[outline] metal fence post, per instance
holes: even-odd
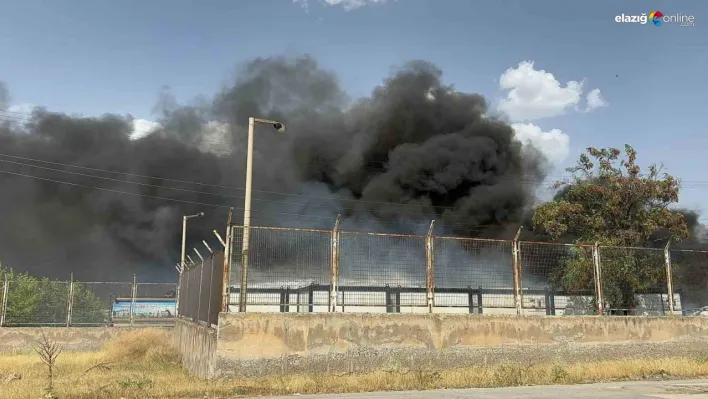
[[[593,247],[592,251],[595,280],[595,292],[596,296],[597,308],[598,315],[604,315],[604,302],[602,286],[601,258],[599,248],[599,244],[600,243],[596,242]]]
[[[194,250],[200,259],[201,259],[200,272],[199,288],[198,293],[198,302],[197,313],[196,317],[198,321],[200,321],[201,311],[201,299],[202,295],[203,275],[204,263],[204,259],[200,253],[195,247]]]
[[[0,327],[3,327],[5,322],[7,306],[8,297],[9,289],[9,280],[7,274],[4,275],[3,296],[3,300],[0,306]]]
[[[433,313],[434,303],[434,289],[435,285],[434,278],[434,257],[433,236],[432,236],[435,220],[432,220],[425,240],[426,250],[426,283],[427,305],[429,313]]]
[[[214,252],[204,239],[202,242],[209,252],[211,256],[210,259],[210,271],[209,282],[208,295],[209,301],[208,299],[207,316],[207,326],[211,326],[211,307],[213,300],[213,277],[215,269],[214,266]]]
[[[180,317],[181,299],[181,295],[183,275],[181,265],[178,263],[176,266],[178,273],[178,280],[176,290],[176,305],[175,318],[179,318]]]
[[[229,312],[230,282],[231,265],[232,253],[233,232],[232,219],[233,208],[229,208],[225,241],[221,243],[224,245],[224,255],[223,270],[222,283],[223,295],[221,307],[221,312]],[[215,230],[214,232],[220,240],[220,238]]]
[[[512,242],[513,283],[513,292],[516,311],[518,316],[523,315],[523,303],[522,290],[521,277],[520,252],[519,239],[523,226],[520,226]]]
[[[66,327],[70,327],[71,325],[72,314],[73,306],[73,288],[74,284],[73,279],[73,271],[70,275],[70,279],[68,293],[67,304],[67,308]]]
[[[134,325],[135,303],[136,296],[137,292],[137,278],[135,273],[133,276],[133,280],[131,296],[130,315],[130,326],[133,327]]]
[[[341,214],[338,214],[331,235],[331,253],[330,282],[329,305],[329,312],[336,312],[338,286],[339,272],[339,232],[338,232],[341,216]]]
[[[211,320],[212,322],[211,311],[211,307],[213,300],[214,293],[213,290],[213,277],[215,269],[214,260],[214,254],[211,250],[211,258],[210,262],[211,262],[209,286],[209,293],[208,298],[209,296],[207,315],[207,327],[212,325]]]
[[[673,279],[673,274],[671,262],[670,245],[671,241],[669,240],[666,245],[664,251],[664,255],[665,261],[667,282],[668,302],[669,310],[671,315],[673,315],[675,308],[674,298]]]

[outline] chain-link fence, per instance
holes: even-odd
[[[424,236],[384,235],[350,232],[340,232],[339,237],[339,289],[337,305],[353,311],[357,308],[382,307],[395,307],[426,306],[426,249]]]
[[[672,283],[677,301],[680,300],[679,309],[681,309],[684,315],[708,315],[708,251],[698,250],[669,250],[669,257],[672,273]]]
[[[528,313],[543,312],[548,315],[584,315],[597,313],[597,301],[595,293],[595,275],[592,246],[543,243],[519,242],[519,249],[521,266],[522,306]]]
[[[243,254],[247,248],[246,306],[251,312],[447,312],[476,314],[575,315],[602,314],[656,315],[708,313],[708,270],[708,251],[699,251],[564,244],[510,240],[496,240],[425,235],[413,235],[260,227],[249,227],[249,244],[244,247],[243,226],[233,226],[231,269],[228,301],[229,311],[239,311]]]
[[[326,230],[250,227],[247,260],[246,308],[253,312],[444,312],[478,314],[570,315],[587,314],[655,315],[708,315],[708,251],[562,244],[511,240],[495,240],[425,235],[407,235]],[[216,252],[182,269],[179,283],[103,282],[53,281],[19,275],[0,281],[0,326],[127,326],[172,324],[176,315],[212,326],[217,324],[219,311],[239,311],[244,242],[242,226],[233,226],[230,239],[232,252],[225,263],[223,252]],[[231,284],[224,290],[224,281]]]
[[[11,279],[5,279],[2,283],[0,310],[0,327],[22,326],[26,327],[37,326],[120,326],[173,325],[176,305],[174,295],[177,285],[173,283],[137,283],[135,279],[131,282],[90,282],[41,280],[22,275]]]
[[[331,251],[331,233],[324,230],[264,228],[253,227],[249,229],[250,241],[247,282],[250,289],[247,293],[246,304],[263,307],[288,308],[306,300],[308,306],[322,307],[326,310],[329,298]],[[235,228],[233,244],[234,249],[232,283],[240,288],[243,241],[243,228]],[[240,302],[239,288],[233,291],[232,304],[238,306]]]
[[[600,247],[601,264],[602,268],[601,276],[603,297],[606,304],[605,309],[611,314],[634,315],[662,315],[669,312],[669,307],[667,283],[667,270],[664,250],[660,249],[635,247]]]
[[[512,263],[512,247],[511,242],[498,240],[486,240],[451,237],[436,237],[434,243],[435,306],[439,307],[462,308],[468,309],[472,313],[483,313],[484,309],[515,309],[513,293],[514,281]]]
[[[70,325],[79,326],[90,326],[113,325],[114,316],[114,306],[122,302],[132,302],[133,292],[133,283],[129,282],[76,282],[73,284],[72,297],[72,316],[70,321]],[[124,322],[130,323],[130,314]],[[116,317],[116,322],[120,322],[120,317]]]

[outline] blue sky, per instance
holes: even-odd
[[[92,115],[112,112],[149,120],[161,86],[168,85],[183,103],[199,95],[212,96],[232,75],[235,66],[258,56],[310,53],[326,68],[335,71],[352,97],[366,95],[398,66],[415,58],[433,62],[443,70],[445,83],[454,84],[458,90],[482,93],[495,105],[508,98],[511,88],[534,92],[541,104],[512,104],[518,115],[530,115],[530,119],[511,118],[538,127],[536,139],[546,138],[551,152],[567,144],[569,156],[557,162],[561,167],[575,160],[583,148],[631,145],[638,149],[641,163],[664,162],[667,171],[685,180],[681,204],[708,212],[708,179],[705,175],[708,165],[704,94],[708,92],[708,2],[703,0],[681,1],[600,1],[589,3],[562,1],[383,0],[354,9],[317,0],[310,0],[306,9],[290,0],[157,0],[145,1],[129,0],[0,1],[0,79],[8,84],[13,104],[41,104],[51,110]],[[695,26],[619,24],[614,21],[616,15],[648,13],[656,9],[667,15],[679,13],[695,17]],[[606,105],[587,113],[587,95],[593,89],[599,89]],[[515,67],[518,80],[505,90],[500,87],[500,76]],[[568,89],[568,81],[584,82],[578,102],[562,96],[579,94]],[[559,90],[540,85],[550,77],[560,82]],[[518,63],[523,61],[533,61],[528,77]]]

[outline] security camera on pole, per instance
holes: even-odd
[[[275,129],[280,133],[285,133],[285,125],[280,122],[271,120],[249,117],[247,152],[246,181],[243,225],[242,248],[241,280],[240,289],[239,312],[246,312],[247,286],[247,280],[249,256],[248,255],[250,234],[249,236],[251,205],[252,179],[253,149],[254,135],[254,128],[256,123],[271,125]]]

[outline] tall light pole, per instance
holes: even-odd
[[[181,286],[182,278],[182,274],[185,268],[186,248],[186,241],[187,221],[192,218],[204,216],[204,211],[196,214],[183,216],[182,240],[181,251],[181,258],[179,270],[179,276],[177,290],[176,298],[177,304],[176,315],[179,316],[179,306]]]
[[[243,225],[242,248],[241,282],[240,291],[239,312],[246,312],[247,286],[248,263],[249,259],[248,251],[249,251],[251,203],[253,151],[254,133],[255,123],[268,124],[281,133],[285,133],[285,125],[280,122],[271,120],[249,117],[247,152],[246,181]]]

